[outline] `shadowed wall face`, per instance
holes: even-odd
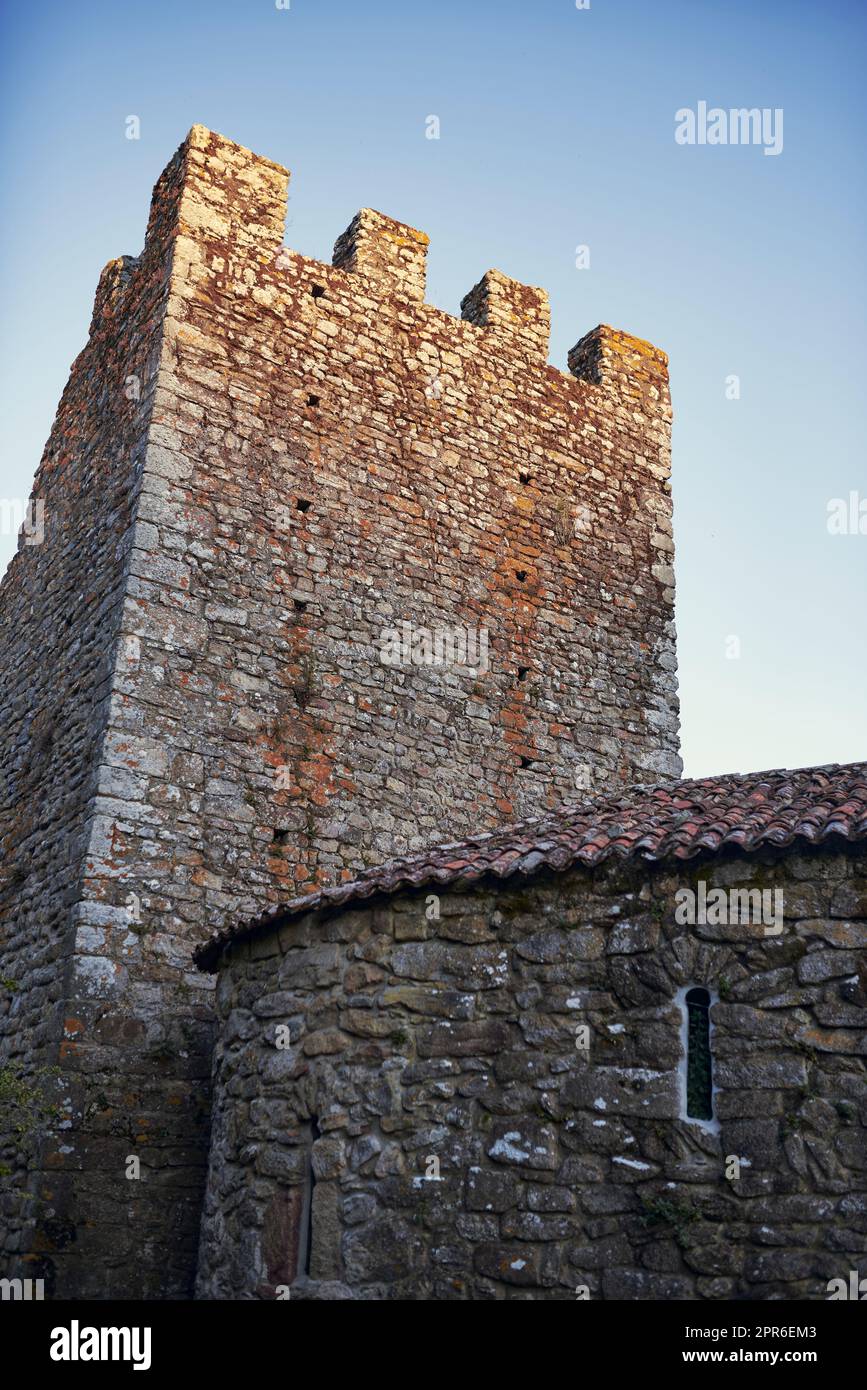
[[[831,1281],[867,1272],[863,1250],[867,1205],[865,1078],[867,863],[863,849],[741,854],[653,867],[617,864],[468,889],[455,886],[300,916],[230,947],[220,962],[213,1133],[198,1289],[206,1298],[307,1298],[502,1299],[826,1299]],[[729,897],[737,885],[772,891],[785,905],[771,932],[756,918],[685,925],[678,921],[677,893],[703,883]],[[693,1058],[710,1072],[710,1114],[694,1120]],[[696,993],[711,998],[709,1035],[694,1036],[685,1016]]]
[[[139,261],[125,256],[107,264],[97,290],[88,344],[74,363],[34,484],[32,514],[41,523],[19,541],[19,548],[0,586],[0,1086],[0,1267],[43,1279],[50,1294],[55,1278],[54,1251],[68,1251],[75,1243],[74,1209],[86,1220],[96,1215],[98,1195],[81,1173],[39,1151],[45,1130],[81,1117],[88,1083],[55,1073],[73,1061],[83,1022],[70,999],[112,989],[125,976],[119,937],[112,953],[101,950],[111,911],[84,912],[82,878],[98,787],[112,797],[111,774],[101,766],[101,747],[109,715],[133,530],[132,522],[147,441],[157,350],[156,326],[164,308],[169,268],[152,244]],[[74,964],[72,945],[78,920],[90,923],[87,951]],[[107,1041],[98,1028],[89,1036],[92,1045]],[[44,1183],[37,1176],[42,1162],[52,1166]],[[35,1221],[43,1231],[34,1242]]]
[[[47,515],[59,514],[84,458],[94,463],[62,550],[51,540],[13,568],[1,591],[7,633],[2,676],[23,712],[28,650],[57,664],[62,679],[37,682],[32,724],[20,719],[10,755],[35,778],[40,724],[55,709],[87,726],[59,742],[39,776],[77,826],[62,883],[53,856],[31,858],[27,887],[9,879],[4,947],[21,956],[32,895],[52,895],[52,1023],[44,1047],[63,1067],[58,1098],[70,1123],[42,1155],[40,1252],[62,1292],[179,1295],[191,1289],[206,1138],[211,1008],[207,982],[188,966],[191,947],[219,920],[240,918],[397,852],[494,826],[583,792],[678,774],[669,475],[670,412],[665,354],[606,327],[584,337],[564,373],[546,365],[549,318],[546,294],[489,270],[466,297],[462,321],[424,304],[426,236],[369,208],[352,220],[329,267],[282,249],[287,176],[280,167],[196,126],[156,186],[144,254],[108,280],[93,339],[74,368],[42,474]],[[45,832],[21,830],[22,797],[5,830],[14,865]],[[20,994],[42,1018],[38,980],[23,967]],[[34,647],[18,618],[31,605],[46,636]],[[77,640],[80,612],[87,612],[94,655]],[[141,1159],[141,1177],[127,1177],[129,1156]]]

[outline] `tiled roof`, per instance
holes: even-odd
[[[577,864],[593,866],[613,856],[653,862],[689,859],[703,851],[713,853],[732,846],[749,853],[765,846],[788,846],[797,840],[814,846],[830,840],[858,841],[867,838],[867,762],[793,770],[731,775],[632,788],[627,794],[563,807],[555,812],[389,862],[362,872],[353,880],[321,889],[212,937],[195,952],[196,962],[202,970],[213,970],[226,943],[277,927],[289,918],[311,910],[340,907],[376,896],[416,888],[470,883],[487,877],[502,880],[546,870],[561,872]]]

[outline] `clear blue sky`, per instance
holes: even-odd
[[[152,184],[191,124],[201,122],[292,169],[287,244],[322,260],[359,206],[374,206],[430,233],[429,300],[450,311],[488,266],[548,289],[552,303],[552,363],[564,367],[569,346],[600,321],[652,340],[669,352],[675,413],[674,478],[683,745],[687,776],[865,758],[867,535],[829,535],[826,520],[829,499],[867,493],[865,458],[865,92],[867,4],[852,0],[597,0],[580,12],[572,0],[365,0],[293,0],[287,11],[266,0],[149,0],[147,4],[48,0],[6,7],[0,26],[4,192],[0,382],[0,498],[26,497],[71,362],[85,340],[98,273],[108,258],[140,251]],[[674,141],[675,111],[698,104],[784,109],[784,152],[769,158],[758,147],[683,147]],[[425,119],[435,113],[441,121],[441,140],[425,139]],[[590,269],[574,268],[578,244],[590,246]],[[740,377],[740,400],[726,400],[726,377]],[[124,137],[129,115],[141,118],[140,140]],[[15,541],[0,535],[0,568],[7,563]],[[730,635],[740,638],[740,659],[725,658]]]

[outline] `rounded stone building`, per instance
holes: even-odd
[[[199,967],[219,973],[213,1128],[199,1267],[200,1298],[619,1299],[824,1299],[867,1260],[867,978],[867,767],[862,764],[677,783],[575,808],[370,870],[352,882],[320,891],[209,942],[198,954]]]

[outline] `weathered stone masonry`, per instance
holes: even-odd
[[[545,294],[490,271],[466,299],[462,321],[424,303],[425,235],[366,209],[339,240],[331,267],[282,249],[287,174],[280,167],[196,126],[157,184],[143,255],[113,263],[102,276],[90,342],[75,364],[35,486],[47,509],[44,545],[22,548],[0,590],[3,791],[2,976],[15,981],[0,1003],[2,1058],[62,1067],[56,1095],[67,1116],[28,1173],[16,1167],[5,1199],[4,1259],[13,1270],[29,1259],[62,1294],[183,1295],[191,1290],[206,1138],[211,1013],[208,982],[189,966],[190,948],[218,921],[247,915],[386,856],[553,805],[576,789],[678,774],[666,356],[648,344],[602,327],[570,354],[570,374],[547,365],[548,309]],[[378,659],[382,630],[401,625],[489,630],[489,669],[388,666]],[[142,1157],[141,1181],[124,1178],[127,1155]]]
[[[108,263],[99,282],[88,345],[74,364],[34,486],[33,499],[44,505],[44,542],[20,546],[0,589],[2,640],[0,667],[0,847],[0,957],[0,1064],[8,1077],[23,1071],[68,1120],[82,1095],[76,1081],[59,1087],[50,1070],[73,1053],[82,1022],[69,1005],[91,973],[89,958],[72,959],[76,920],[87,921],[82,905],[84,863],[97,791],[108,794],[111,774],[100,766],[100,751],[108,718],[131,545],[134,499],[141,477],[167,279],[163,239],[165,211],[156,203],[147,246],[138,263],[127,257]],[[14,1143],[4,1146],[0,1203],[3,1256],[14,1268],[27,1248],[34,1210],[25,1195],[26,1172]],[[69,1211],[71,1177],[53,1170],[44,1187],[48,1213],[32,1259],[46,1246],[64,1249],[75,1239]],[[51,1267],[37,1257],[35,1272],[51,1278]]]
[[[423,888],[373,892],[369,900],[298,907],[202,957],[219,975],[213,1138],[200,1261],[199,1294],[215,1298],[291,1298],[538,1299],[827,1299],[829,1281],[867,1273],[867,966],[867,862],[863,843],[740,850],[701,851],[685,864],[668,851],[659,863],[617,859],[556,873],[539,864],[556,835],[525,827],[528,870],[499,883],[492,872],[469,884],[475,846],[452,846]],[[711,992],[715,1127],[690,1121],[683,1108],[681,991],[697,985]],[[769,935],[753,921],[679,925],[675,893],[700,884],[782,893],[784,917]],[[608,811],[612,838],[621,835],[618,813]],[[581,1026],[589,1028],[589,1048],[575,1047]]]

